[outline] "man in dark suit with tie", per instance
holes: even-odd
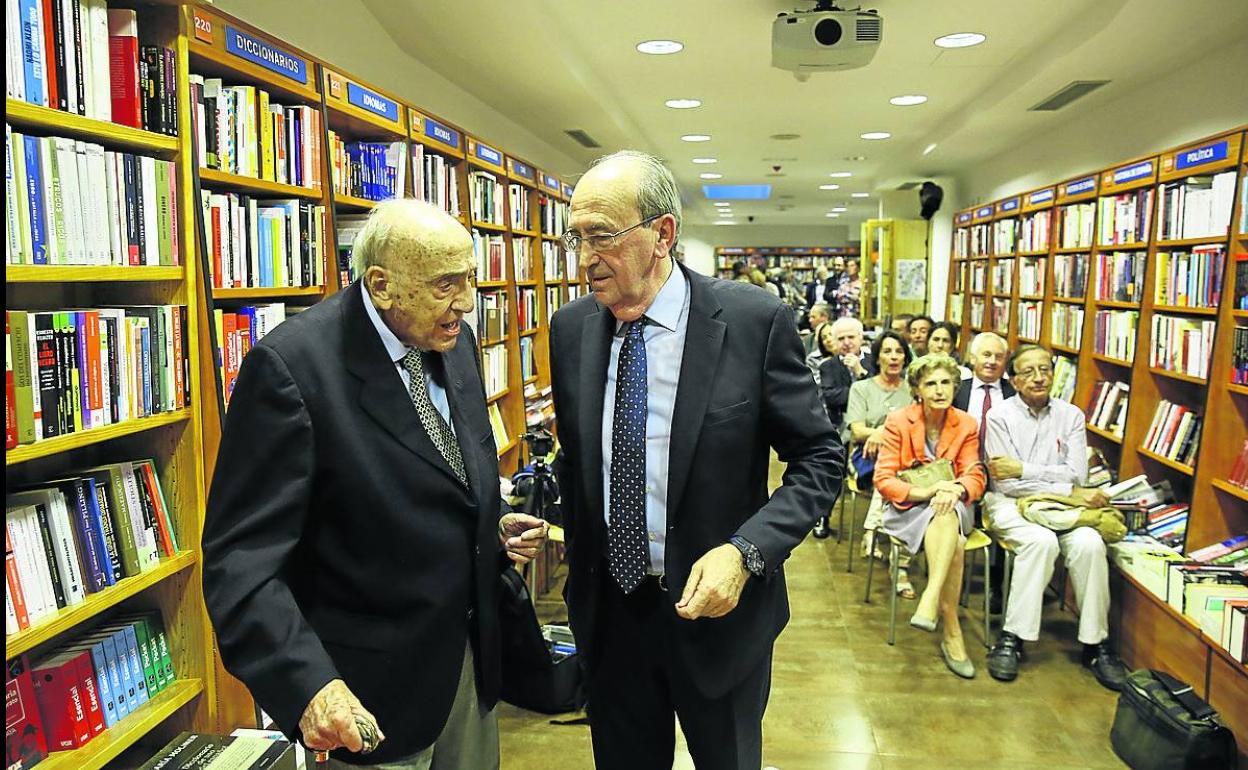
[[[226,419],[204,526],[204,592],[224,661],[286,734],[317,750],[335,749],[330,765],[385,762],[412,768],[497,768],[498,742],[493,707],[498,698],[501,663],[497,607],[501,569],[532,558],[545,540],[546,526],[536,518],[501,511],[497,460],[474,335],[462,318],[474,305],[472,241],[460,223],[433,206],[407,199],[378,204],[353,246],[359,281],[287,321],[259,341],[244,360]]]
[[[593,293],[561,307],[551,322],[551,355],[554,399],[563,449],[560,483],[567,525],[569,574],[565,591],[572,627],[589,672],[589,711],[596,765],[601,768],[671,767],[676,716],[698,767],[759,768],[761,760],[761,722],[769,690],[772,645],[789,617],[782,563],[823,511],[830,509],[840,484],[843,450],[826,416],[803,356],[791,313],[775,298],[750,286],[703,277],[675,264],[670,255],[679,234],[681,205],[676,182],[656,157],[625,151],[596,162],[576,186],[564,242],[586,272]],[[783,485],[768,498],[769,447],[788,464]]]

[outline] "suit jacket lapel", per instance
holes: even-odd
[[[579,415],[582,483],[588,497],[584,502],[589,508],[590,518],[598,531],[602,531],[603,516],[603,476],[602,429],[605,391],[611,346],[616,324],[614,316],[605,308],[599,307],[599,311],[586,317],[582,334],[580,362],[581,406]]]
[[[927,458],[926,435],[926,426],[921,405],[911,416],[909,436],[912,457],[916,460],[922,458],[933,459],[935,458]]]

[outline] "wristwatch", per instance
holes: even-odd
[[[761,553],[755,545],[742,536],[733,535],[729,542],[741,552],[745,568],[753,575],[760,578],[765,576],[765,564]]]

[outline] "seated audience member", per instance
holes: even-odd
[[[914,356],[919,357],[928,354],[928,337],[934,324],[933,319],[925,315],[913,317],[908,326],[908,337]]]
[[[888,330],[879,334],[872,346],[870,361],[878,374],[856,382],[851,386],[844,419],[847,426],[852,444],[859,445],[864,458],[875,462],[884,436],[883,424],[890,414],[913,403],[910,387],[905,378],[906,368],[911,362],[909,347],[896,331]],[[863,525],[865,531],[862,545],[864,558],[882,558],[881,549],[874,545],[874,530],[880,526],[884,504],[879,492],[875,489]],[[908,577],[909,554],[904,552],[899,562],[898,595],[913,600],[916,596]]]
[[[824,359],[837,356],[833,327],[833,323],[824,323],[817,327],[812,335],[815,339],[815,344],[813,349],[806,359],[806,364],[810,369],[817,385],[820,380],[820,367]]]
[[[890,323],[890,329],[903,337],[909,347],[909,324],[915,315],[908,313],[894,315]]]
[[[1015,395],[1014,387],[1004,377],[1009,347],[1004,339],[992,332],[982,332],[974,337],[970,343],[968,363],[972,372],[972,377],[961,381],[954,399],[954,406],[966,412],[980,422],[981,444],[983,432],[983,416],[994,406]]]
[[[992,533],[1016,553],[1002,633],[986,657],[992,678],[1008,682],[1016,678],[1025,643],[1038,640],[1044,591],[1052,576],[1057,556],[1063,556],[1079,609],[1078,640],[1083,643],[1082,662],[1107,689],[1121,690],[1127,671],[1107,643],[1110,599],[1106,547],[1098,530],[1082,526],[1060,533],[1025,519],[1018,510],[1018,499],[1033,495],[1057,495],[1069,498],[1073,506],[1095,508],[1106,506],[1109,500],[1102,490],[1083,487],[1087,474],[1085,416],[1077,406],[1049,397],[1053,379],[1052,354],[1040,345],[1022,345],[1009,363],[1018,394],[993,407],[987,415],[986,451],[992,491],[985,496],[986,520]]]
[[[917,402],[890,415],[884,425],[884,436],[875,471],[875,485],[885,500],[883,523],[886,533],[902,542],[912,554],[926,548],[928,560],[928,580],[910,622],[914,627],[934,632],[940,619],[945,623],[940,649],[947,665],[958,677],[973,678],[975,670],[966,652],[958,617],[965,539],[973,525],[970,504],[982,495],[986,481],[980,464],[976,423],[965,413],[952,407],[953,394],[959,377],[956,361],[946,355],[929,355],[916,359],[907,369],[907,379]],[[951,461],[954,479],[920,486],[903,481],[897,472],[940,459]]]
[[[806,283],[805,292],[807,306],[812,308],[817,304],[829,302],[832,293],[829,287],[829,273],[827,267],[822,265],[816,268],[814,280]]]
[[[843,421],[851,386],[856,382],[877,374],[872,361],[861,356],[864,330],[861,321],[854,318],[842,317],[831,323],[835,355],[825,357],[820,366],[820,383],[825,408],[834,427],[841,432],[843,441],[846,437]]]
[[[805,350],[805,354],[808,356],[815,351],[817,342],[817,337],[813,332],[821,325],[827,323],[831,320],[830,313],[830,306],[826,303],[817,303],[811,306],[808,316],[808,322],[811,332],[805,335],[803,339],[803,343]]]
[[[957,350],[960,331],[958,326],[950,322],[942,321],[934,325],[928,336],[928,353],[941,353],[949,355],[959,362],[959,370],[963,380],[969,379],[972,375],[971,369],[960,363],[960,358]]]

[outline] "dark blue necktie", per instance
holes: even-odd
[[[645,318],[627,324],[618,359],[611,450],[608,544],[609,567],[612,575],[625,593],[633,592],[645,576],[649,563],[645,500],[646,459],[645,442],[647,413],[647,363],[643,333]]]

